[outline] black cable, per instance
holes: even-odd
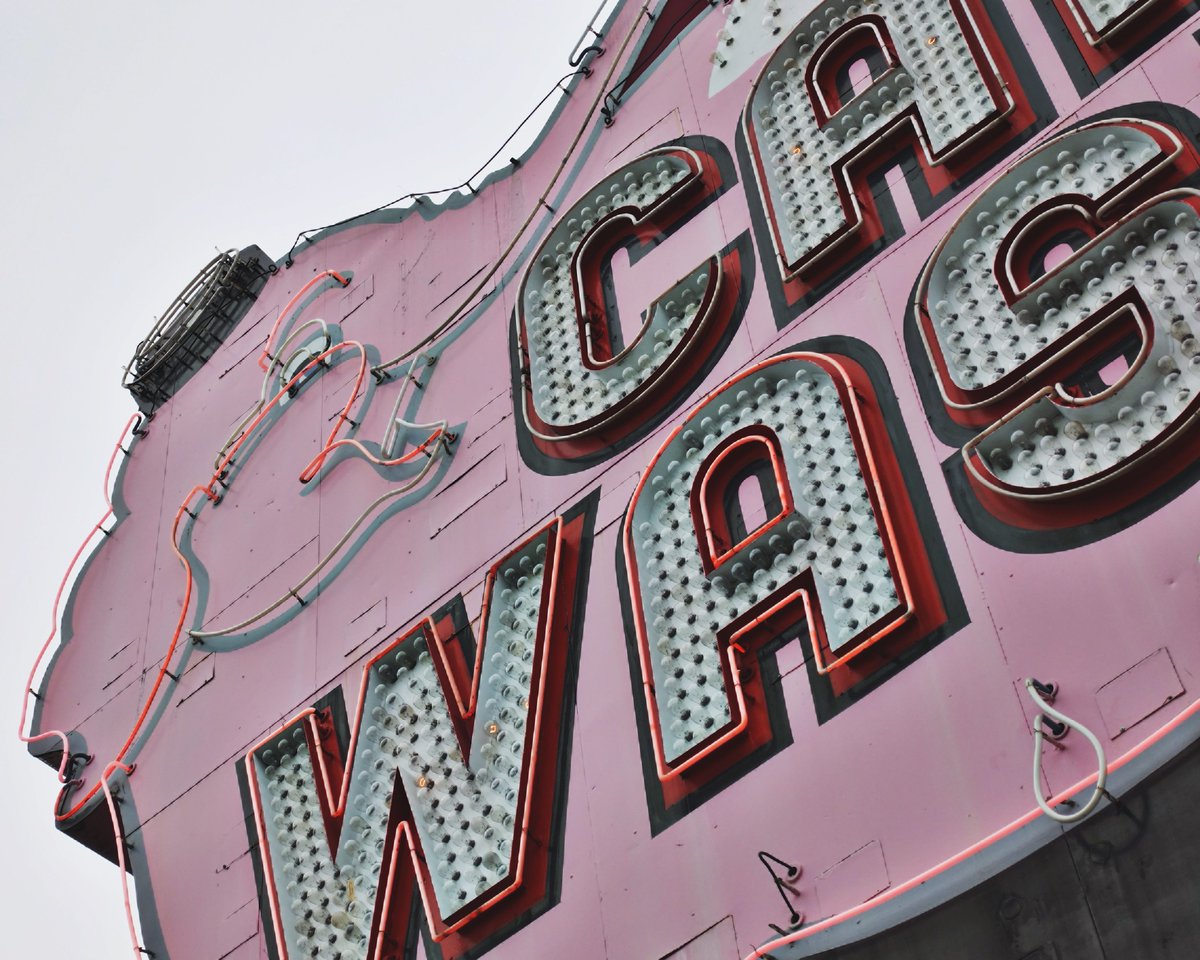
[[[561,87],[562,83],[575,76],[590,76],[592,71],[589,67],[583,66],[560,78],[529,112],[493,154],[473,173],[460,184],[434,190],[411,192],[372,209],[317,228],[307,228],[298,233],[285,258],[285,267],[290,268],[293,264],[293,255],[300,242],[309,240],[311,235],[344,225],[389,208],[409,199],[417,199],[451,193],[465,187],[475,192],[470,183],[492,163],[545,103],[557,92],[564,92]],[[579,53],[580,58],[593,50],[598,57],[603,51],[603,47],[589,46]]]
[[[652,49],[640,51],[631,69],[606,92],[601,112],[604,117],[605,126],[612,126],[615,113],[621,102],[621,97],[627,92],[625,88],[632,82],[634,72],[647,55],[651,58],[655,57],[678,37],[671,32],[679,23],[694,15],[696,7],[701,5],[716,6],[719,0],[695,0],[677,16],[666,28],[665,39],[661,38]],[[653,22],[654,18],[647,10],[647,15]],[[727,5],[731,0],[722,0]],[[611,109],[608,105],[611,99],[612,104]]]
[[[783,900],[789,911],[789,922],[793,928],[803,922],[803,916],[794,906],[785,890],[786,884],[784,880],[778,876],[768,860],[772,861],[786,868],[788,877],[793,879],[799,875],[801,869],[765,851],[759,851],[757,857],[770,874],[778,893]],[[771,926],[783,935],[778,927]]]
[[[577,67],[581,65],[584,57],[590,52],[594,53],[598,57],[604,52],[604,48],[596,45],[591,45],[584,48],[577,53],[568,58],[568,63],[572,66]],[[590,68],[585,72],[585,76],[590,74]],[[597,34],[598,38],[601,35]]]

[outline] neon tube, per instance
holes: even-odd
[[[127,776],[133,773],[135,766],[113,761],[107,765],[100,779],[109,809],[122,884],[124,906],[129,933],[134,956],[139,960],[151,951],[144,950],[139,942],[130,899],[128,874],[125,855],[125,840],[115,805],[115,801],[108,782],[109,776],[117,770],[122,770]]]
[[[335,270],[325,270],[310,279],[288,302],[280,312],[273,325],[258,361],[259,368],[265,372],[269,369],[269,363],[275,359],[271,352],[272,343],[284,319],[303,296],[307,292],[327,277],[334,277],[344,289],[351,281]]]
[[[771,951],[800,941],[864,914],[870,910],[918,887],[1033,822],[1044,813],[1040,807],[1036,807],[976,843],[897,886],[879,894],[868,901],[800,930],[757,947],[745,960],[768,960]],[[1200,699],[1194,701],[1167,723],[1127,752],[1079,782],[1046,801],[1051,806],[1056,806],[1083,790],[1096,784],[1102,773],[1106,777],[1140,756],[1200,712]]]
[[[367,370],[365,350],[357,341],[346,341],[330,347],[311,360],[280,389],[269,404],[261,405],[258,412],[231,443],[227,442],[223,455],[219,457],[216,469],[206,484],[193,487],[179,506],[171,526],[171,547],[184,570],[185,590],[180,612],[164,657],[155,676],[149,692],[127,738],[115,757],[114,762],[123,761],[132,747],[156,699],[168,672],[184,628],[194,585],[192,566],[178,546],[179,527],[183,515],[193,516],[188,508],[195,496],[200,493],[211,502],[218,503],[221,497],[213,489],[233,458],[275,404],[311,370],[332,355],[347,349],[357,349],[360,354],[359,372],[354,389],[339,415],[326,443],[333,443],[338,432],[347,420]],[[98,782],[84,796],[68,809],[56,813],[56,821],[62,822],[73,817],[96,796],[103,784]],[[326,559],[325,563],[341,548],[365,518],[363,513]],[[404,487],[389,492],[376,500],[367,513],[379,503],[407,491]],[[253,619],[259,619],[277,607],[278,603]],[[47,736],[59,735],[66,743],[65,734],[58,732]],[[65,774],[65,766],[60,771],[60,781]],[[431,455],[427,468],[434,461]],[[422,471],[417,482],[426,474]]]
[[[179,640],[190,604],[194,577],[190,564],[178,547],[178,528],[181,517],[196,494],[201,492],[212,502],[219,502],[219,496],[213,493],[212,488],[232,459],[233,453],[228,452],[228,443],[217,455],[217,467],[207,485],[193,487],[181,504],[173,520],[171,531],[172,548],[184,569],[185,591],[178,621],[148,697],[118,755],[108,766],[99,783],[67,811],[55,813],[56,822],[61,822],[75,815],[102,789],[109,800],[119,858],[123,865],[124,859],[119,826],[111,800],[106,777],[115,769],[123,769],[128,775],[134,768],[121,762],[136,738],[157,695]],[[553,189],[590,124],[603,97],[603,89],[611,80],[642,20],[648,16],[649,2],[640,8],[623,39],[597,96],[593,100],[577,132],[565,151],[547,186],[525,220],[492,266],[450,315],[448,319],[423,339],[417,346],[390,360],[371,368],[372,373],[382,373],[412,357],[454,325],[464,313],[471,300],[480,293],[485,285],[497,272],[501,263],[511,254]],[[23,702],[18,734],[24,742],[31,743],[54,737],[62,739],[64,750],[58,773],[60,782],[66,783],[65,773],[69,758],[69,742],[66,734],[60,731],[50,731],[31,737],[26,737],[23,732],[27,716],[29,694],[38,669],[57,632],[58,612],[62,594],[79,558],[96,532],[113,513],[106,486],[105,494],[108,507],[101,519],[89,532],[73,556],[55,597],[51,632],[36,658]],[[284,318],[303,294],[325,276],[333,276],[344,288],[349,281],[336,271],[327,270],[307,284],[291,299],[276,319],[259,360],[260,369],[269,372],[274,359],[268,352]],[[143,952],[137,944],[136,932],[129,903],[127,880],[124,880],[127,915],[136,956],[141,957]],[[238,449],[247,435],[244,421],[234,432],[240,436],[231,439]],[[331,437],[345,421],[345,416],[357,395],[357,389],[347,404]],[[297,380],[330,351],[326,351],[321,357],[309,364],[289,381],[289,386]],[[348,533],[339,544],[339,549],[363,520],[365,513],[357,519]],[[106,485],[116,456],[115,448],[106,471]],[[130,418],[122,435],[139,419],[140,415],[136,414]],[[412,843],[408,838],[410,856],[415,859],[416,853]],[[373,502],[372,509],[386,499],[386,495]],[[274,403],[288,390],[286,386],[276,397]],[[449,437],[443,426],[440,436]],[[261,422],[261,417],[255,416],[256,425]],[[523,846],[525,833],[522,829],[521,842]],[[425,469],[434,461],[432,455]],[[363,375],[360,370],[359,387]],[[123,878],[127,874],[122,866]],[[405,423],[404,426],[419,426]],[[432,439],[421,446],[430,444]],[[517,880],[519,886],[519,870]]]
[[[1035,744],[1033,764],[1033,791],[1042,812],[1055,821],[1066,824],[1081,821],[1091,813],[1106,793],[1107,767],[1105,752],[1100,740],[1090,729],[1053,708],[1037,691],[1034,679],[1025,679],[1024,684],[1027,692],[1040,711],[1034,719],[1033,727]],[[1080,731],[1090,743],[1097,756],[1099,766],[1093,794],[1081,809],[1069,814],[1061,814],[1046,803],[1040,787],[1041,763],[1043,745],[1046,734],[1043,729],[1044,714],[1048,714],[1056,720]]]
[[[62,742],[63,752],[58,771],[59,782],[66,783],[66,770],[70,761],[69,739],[66,733],[58,730],[47,731],[33,736],[26,736],[25,729],[28,716],[29,697],[34,694],[33,687],[35,678],[49,648],[57,635],[60,603],[63,593],[82,554],[97,532],[104,531],[103,525],[114,514],[109,485],[113,466],[118,452],[122,451],[122,440],[142,419],[141,414],[133,414],[126,422],[110,456],[105,472],[103,490],[106,508],[100,519],[91,528],[72,556],[58,587],[53,601],[51,630],[39,651],[31,668],[22,699],[22,707],[17,730],[19,739],[28,745],[57,737]]]

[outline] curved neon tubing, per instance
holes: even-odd
[[[190,636],[198,640],[214,638],[240,632],[267,616],[290,599],[294,599],[296,593],[314,579],[329,562],[337,556],[345,545],[371,513],[384,503],[408,492],[420,484],[431,469],[436,457],[430,456],[418,474],[401,486],[390,490],[375,499],[358,516],[331,550],[307,573],[293,586],[267,607],[238,624],[212,631],[189,631]],[[432,441],[426,441],[418,451]]]
[[[116,759],[110,762],[109,767],[122,769],[132,774],[133,768],[120,762],[136,738],[160,688],[181,634],[192,594],[193,578],[191,567],[187,559],[178,549],[178,528],[181,517],[195,495],[202,492],[211,502],[219,502],[219,496],[213,493],[212,488],[252,428],[245,428],[244,420],[235,433],[245,430],[234,442],[235,448],[231,453],[225,448],[218,454],[217,467],[207,485],[193,487],[179,507],[172,524],[171,536],[173,549],[184,568],[185,576],[185,593],[178,622],[148,697]],[[452,313],[449,318],[415,347],[395,358],[372,368],[372,372],[384,372],[410,358],[439,337],[459,319],[468,304],[499,269],[499,265],[509,256],[537,214],[538,209],[546,200],[583,136],[602,99],[604,84],[600,94],[595,98],[586,113],[585,118],[543,193],[525,221],[492,267]],[[41,650],[31,672],[30,687],[46,651],[57,633],[57,613],[62,593],[74,567],[91,538],[112,513],[111,501],[109,507],[99,523],[94,526],[74,555],[56,594],[54,605],[54,620],[51,633]],[[306,291],[326,276],[334,276],[344,288],[349,281],[336,271],[328,270],[310,281],[289,302],[276,319],[259,360],[260,370],[269,371],[274,358],[270,356],[269,349],[284,317]],[[27,743],[54,737],[60,738],[64,745],[64,757],[59,769],[59,781],[65,783],[65,772],[69,757],[67,735],[60,731],[49,731],[32,738],[26,738],[23,732],[27,714],[29,692],[24,697],[18,736]],[[637,30],[638,26],[648,13],[650,3],[645,3],[635,17],[618,50],[605,80],[605,85],[609,82]],[[100,782],[67,811],[54,814],[56,821],[61,822],[72,817],[102,789],[110,799],[106,778],[102,777]],[[315,359],[289,381],[289,386],[297,381],[316,363],[332,352],[331,348]],[[346,420],[349,409],[357,395],[357,388],[339,418],[331,438]],[[131,934],[136,947],[136,933],[129,904],[126,884],[126,904]],[[118,821],[114,820],[114,836],[123,861],[123,852]],[[365,354],[364,350],[358,383],[360,387],[365,367]],[[107,479],[116,455],[115,449],[106,474]],[[126,429],[138,419],[138,414],[131,417]],[[262,420],[260,415],[253,418],[256,427]],[[139,958],[142,952],[139,947],[134,951]],[[286,392],[287,386],[276,397],[275,403],[281,394]],[[338,344],[339,349],[348,344]],[[361,516],[354,526],[361,522]]]
[[[347,445],[358,451],[361,456],[369,462],[381,466],[393,466],[408,462],[416,452],[422,452],[431,443],[439,439],[441,434],[447,434],[447,440],[452,441],[456,438],[448,433],[448,421],[442,420],[426,424],[409,421],[399,415],[407,394],[410,383],[416,382],[416,377],[410,366],[393,407],[388,424],[380,444],[381,456],[376,456],[359,441],[352,438],[343,438],[332,445],[330,451],[319,454],[322,460],[334,448]],[[436,434],[423,443],[411,454],[395,457],[388,456],[395,443],[397,428],[400,427],[411,430],[426,431]]]
[[[359,394],[367,369],[365,348],[357,341],[345,341],[332,345],[313,358],[290,379],[274,396],[269,403],[260,403],[242,424],[235,431],[235,435],[224,445],[216,463],[214,472],[206,487],[210,501],[220,499],[211,490],[231,464],[235,455],[262,422],[273,407],[315,366],[322,365],[327,358],[347,349],[356,349],[359,353],[359,371],[355,381],[355,387],[339,414],[326,440],[325,447],[333,443],[342,426],[350,419],[349,414]],[[316,471],[309,473],[307,469],[301,476],[302,483],[310,480]]]
[[[447,433],[447,422],[443,420],[430,424],[417,424],[399,419],[397,415],[408,388],[411,374],[406,378],[395,404],[390,422],[381,445],[381,450],[388,450],[393,441],[397,424],[413,429],[428,429],[434,434],[408,454],[393,458],[376,456],[355,438],[334,439],[339,428],[348,418],[353,402],[358,396],[365,378],[366,353],[356,341],[330,346],[318,356],[313,358],[268,402],[267,389],[276,365],[283,367],[285,362],[282,358],[290,344],[301,337],[309,326],[319,325],[325,338],[329,336],[328,326],[323,319],[313,319],[298,326],[283,342],[268,366],[263,382],[259,403],[248,412],[222,447],[213,465],[217,476],[222,474],[245,437],[256,428],[264,416],[264,408],[269,409],[316,364],[322,363],[330,353],[349,344],[360,348],[360,368],[353,393],[342,411],[342,415],[323,447],[301,472],[300,479],[305,484],[315,477],[331,453],[339,447],[348,446],[357,451],[364,460],[379,466],[390,467],[410,462]]]
[[[1039,693],[1032,679],[1026,679],[1024,683],[1027,692],[1041,712],[1035,717],[1033,725],[1035,745],[1033,763],[1033,790],[1039,806],[1043,813],[1057,822],[1067,824],[1084,820],[1094,809],[1105,794],[1108,772],[1104,748],[1097,736],[1088,728],[1052,707]],[[1090,743],[1096,754],[1099,764],[1094,789],[1090,798],[1080,809],[1069,814],[1060,813],[1047,804],[1040,787],[1041,763],[1045,735],[1042,724],[1043,714],[1048,714],[1056,720],[1080,731]]]
[[[197,494],[201,494],[211,502],[217,503],[221,498],[213,489],[233,458],[274,405],[314,367],[332,355],[346,349],[357,349],[360,354],[360,367],[355,389],[337,418],[327,443],[332,443],[347,418],[367,370],[365,350],[357,341],[347,341],[332,346],[313,359],[284,385],[269,404],[265,405],[220,458],[217,469],[205,484],[193,487],[179,506],[171,526],[171,546],[184,571],[185,589],[180,612],[165,655],[161,662],[149,692],[127,738],[113,761],[124,760],[141,730],[163,684],[184,629],[194,584],[191,564],[178,547],[179,525],[184,514],[191,515],[187,508]],[[102,785],[98,782],[70,808],[56,813],[56,821],[61,822],[72,818],[97,795]]]
[[[269,363],[275,359],[271,352],[271,347],[277,332],[284,319],[299,301],[308,291],[328,277],[334,277],[344,289],[351,282],[339,272],[332,270],[325,270],[312,278],[289,300],[275,320],[258,361],[259,368],[265,372],[269,369]]]
[[[274,359],[264,376],[260,391],[259,401],[253,405],[231,432],[229,436],[216,455],[213,462],[213,471],[219,471],[221,460],[228,449],[244,431],[249,423],[268,401],[267,391],[272,371],[277,362],[283,367],[283,361]],[[320,326],[322,333],[327,339],[327,344],[331,342],[327,324],[323,319],[315,318],[298,325],[281,344],[278,353],[283,354],[290,344],[296,339],[310,326]]]
[[[338,350],[351,346],[357,347],[360,353],[360,364],[355,386],[326,444],[300,475],[301,482],[309,482],[320,469],[330,452],[341,444],[350,443],[374,463],[390,466],[409,462],[439,440],[446,433],[444,420],[437,423],[435,432],[420,445],[401,457],[385,460],[375,457],[358,441],[334,440],[335,434],[348,417],[348,412],[357,396],[366,372],[365,350],[356,341],[347,341],[332,346],[312,359],[283,386],[269,403],[260,404],[258,412],[232,443],[227,441],[224,455],[220,460],[209,487],[219,478],[246,440],[261,423],[271,408],[312,369]],[[331,550],[295,584],[271,604],[237,624],[214,631],[189,631],[189,635],[198,641],[240,632],[274,612],[317,576],[341,550],[371,513],[381,505],[410,491],[420,484],[432,469],[437,453],[435,449],[416,476],[399,487],[389,490],[372,501],[358,516]]]
[[[128,875],[125,854],[125,839],[115,805],[115,801],[107,779],[118,769],[129,775],[133,773],[135,766],[113,761],[107,765],[100,779],[106,799],[111,819],[121,879],[125,913],[134,956],[140,960],[150,951],[144,951],[139,942],[131,904]]]
[[[968,859],[975,854],[1004,839],[1037,819],[1043,812],[1040,807],[1033,809],[976,843],[897,886],[880,894],[868,901],[784,937],[773,940],[756,948],[745,960],[768,960],[771,951],[800,941],[857,917],[918,887]],[[1139,757],[1200,712],[1200,699],[1197,699],[1148,737],[1114,760],[1107,763],[1103,769],[1106,777]],[[1098,782],[1099,772],[1087,777],[1051,798],[1048,802],[1053,807]]]
[[[463,298],[446,320],[414,346],[389,360],[384,361],[372,368],[373,372],[383,373],[411,358],[440,337],[447,330],[454,326],[464,314],[468,305],[497,273],[501,265],[510,255],[537,215],[543,204],[547,206],[550,194],[588,128],[621,61],[641,22],[648,14],[650,5],[648,1],[640,8],[614,57],[609,70],[599,88],[599,92],[585,113],[584,119],[570,144],[566,147],[561,161],[553,173],[547,186],[533,206],[529,215],[516,232],[509,243],[479,280]]]
[[[136,738],[156,698],[176,649],[192,594],[193,582],[190,566],[176,546],[177,532],[180,518],[196,492],[207,492],[205,488],[197,486],[193,488],[176,513],[172,526],[172,545],[177,555],[184,563],[186,570],[185,592],[179,618],[170,643],[144,703],[125,742],[110,765],[123,761]],[[71,818],[93,799],[106,782],[102,778],[76,804],[67,810],[56,813],[56,821],[61,822]]]
[[[28,715],[29,696],[33,695],[34,681],[49,648],[57,636],[61,598],[79,560],[89,543],[113,514],[110,487],[111,474],[118,453],[123,451],[122,441],[142,418],[140,414],[132,414],[126,422],[109,458],[104,477],[103,492],[106,508],[101,517],[88,532],[74,553],[58,586],[52,606],[52,620],[50,632],[39,651],[31,668],[22,699],[22,707],[17,730],[19,739],[26,744],[38,743],[48,739],[58,738],[62,742],[63,750],[57,773],[59,782],[66,783],[66,771],[70,762],[69,739],[65,732],[56,729],[28,737],[25,732]]]

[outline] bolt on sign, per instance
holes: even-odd
[[[131,948],[171,960],[375,960],[476,958],[1191,957],[1200,935],[1193,798],[1200,778],[1198,574],[1200,539],[1200,13],[1184,0],[832,0],[605,3],[569,59],[579,70],[528,153],[445,196],[423,196],[306,234],[278,261],[254,247],[220,254],[189,283],[134,353],[125,380],[139,410],[122,431],[104,482],[109,505],[67,572],[22,711],[21,737],[60,777],[58,828],[114,862],[141,918]]]

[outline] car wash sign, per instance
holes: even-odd
[[[1132,905],[1123,886],[1072,871],[1046,908],[1059,843],[1099,805],[1182,763],[1194,736],[1200,452],[1200,85],[1194,5],[1175,0],[663,1],[619,5],[592,29],[579,72],[529,153],[464,190],[348,220],[311,236],[274,264],[254,247],[209,264],[139,347],[126,381],[140,408],[113,454],[111,506],[72,566],[22,732],[64,780],[54,815],[61,829],[130,869],[142,923],[133,947],[176,960],[594,957],[607,958],[892,957],[991,956],[1137,956],[1128,934],[1194,943],[1193,880],[1170,873],[1192,842],[1179,822],[1143,823],[1142,837],[1173,837]],[[1103,919],[1126,913],[1155,918],[1129,929]]]

